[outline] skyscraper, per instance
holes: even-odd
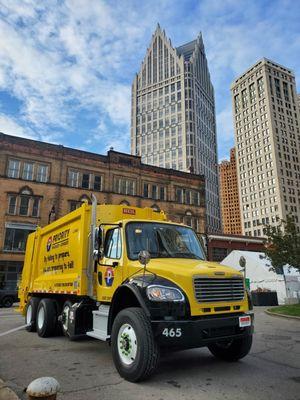
[[[217,148],[215,114],[214,91],[211,81],[201,34],[194,40],[175,49],[158,24],[140,69],[134,79],[132,87],[131,138],[131,152],[135,155],[141,155],[144,163],[191,172],[204,175],[206,182],[206,199],[207,231],[212,232],[220,230],[220,212],[219,205]],[[177,200],[184,202],[193,202],[189,195],[184,195]]]
[[[278,225],[281,219],[285,219],[288,214],[292,215],[298,227],[300,226],[300,153],[299,110],[297,106],[297,99],[295,77],[291,70],[267,59],[263,58],[234,81],[231,88],[232,92],[236,147],[237,151],[237,169],[243,233],[247,235],[264,236],[264,224]]]
[[[240,212],[239,196],[237,180],[236,157],[236,152],[234,147],[230,151],[230,161],[222,161],[219,165],[220,193],[221,212],[223,232],[227,234],[242,235]]]

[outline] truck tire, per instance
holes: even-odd
[[[31,297],[31,298],[27,304],[26,308],[25,317],[25,324],[31,324],[27,326],[26,329],[29,332],[36,332],[36,318],[38,306],[40,302],[41,299],[37,297]]]
[[[62,308],[61,317],[61,327],[63,335],[69,338],[70,339],[72,339],[68,327],[69,317],[69,313],[71,308],[73,304],[71,301],[67,300],[64,304]]]
[[[9,308],[13,305],[14,301],[14,298],[11,296],[5,296],[2,300],[2,302],[1,302],[3,306],[3,307],[8,308]]]
[[[38,306],[36,318],[36,326],[37,332],[40,337],[48,337],[53,336],[56,331],[57,325],[57,320],[58,316],[57,311],[56,301],[52,299],[45,298],[40,301]]]
[[[111,338],[112,354],[116,369],[122,377],[131,382],[135,382],[144,380],[152,374],[156,368],[159,360],[159,349],[153,335],[151,325],[149,320],[141,308],[126,308],[118,313],[114,321],[112,328]]]
[[[229,342],[218,342],[210,344],[208,348],[213,355],[218,358],[223,360],[230,361],[237,361],[242,358],[246,356],[249,352],[251,348],[252,344],[252,335],[249,335],[242,338],[233,340]]]

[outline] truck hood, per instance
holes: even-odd
[[[146,268],[150,271],[162,276],[168,277],[173,281],[177,282],[177,277],[181,276],[186,278],[191,277],[195,275],[200,275],[212,277],[216,276],[226,278],[224,277],[243,276],[239,271],[233,268],[221,265],[219,263],[200,260],[193,259],[177,258],[158,258],[156,259],[151,259],[149,263]]]

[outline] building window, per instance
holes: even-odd
[[[115,178],[115,182],[114,187],[115,192],[122,194],[129,195],[135,195],[135,181],[130,179],[124,178]]]
[[[18,160],[9,160],[8,169],[8,177],[13,178],[19,178],[20,170],[20,161]]]
[[[143,188],[143,197],[147,198],[151,198],[155,200],[165,200],[166,198],[166,187],[154,184],[144,183]]]
[[[16,208],[17,196],[11,195],[9,196],[8,205],[8,213],[12,215],[15,215],[16,213]]]
[[[16,290],[17,288],[17,283],[21,275],[22,267],[23,267],[22,262],[6,261],[0,261],[0,289]]]
[[[20,198],[19,215],[23,216],[27,216],[28,214],[29,204],[29,200],[30,198],[26,196],[21,196]]]
[[[29,187],[25,187],[17,194],[8,194],[8,214],[13,215],[27,216],[38,217],[40,210],[40,204],[41,196],[34,196],[32,191]]]
[[[78,184],[79,172],[71,170],[69,170],[68,173],[68,186],[74,187],[78,187]]]
[[[146,183],[144,183],[143,190],[143,197],[148,198],[149,194],[149,185]]]
[[[33,197],[32,213],[32,217],[38,217],[39,215],[39,211],[40,199],[36,197],[34,199]]]
[[[67,182],[68,186],[79,188],[78,187],[85,189],[93,189],[97,191],[103,190],[102,189],[102,177],[99,175],[95,175],[91,173],[72,170],[70,169],[68,172],[68,180]]]
[[[129,206],[130,206],[130,203],[126,200],[122,200],[120,203],[120,205]]]
[[[160,208],[159,207],[157,204],[154,204],[150,207],[156,212],[160,212]]]
[[[97,175],[95,175],[94,178],[94,190],[100,191],[101,189],[101,185],[102,181],[101,176]]]
[[[189,211],[188,210],[185,214],[185,215],[183,218],[183,223],[191,227],[197,232],[199,232],[200,229],[199,220],[197,217],[193,216],[191,212]]]
[[[24,163],[23,168],[22,179],[27,180],[33,180],[34,165],[33,163],[25,162]]]
[[[82,174],[81,187],[85,189],[89,189],[90,175],[85,173]]]
[[[152,196],[151,194],[152,199],[157,199],[158,191],[157,185],[152,185]]]
[[[46,183],[48,179],[48,166],[46,165],[38,164],[37,167],[36,181],[44,183]]]
[[[79,208],[82,204],[82,202],[80,201],[70,201],[70,212],[71,212]]]
[[[25,252],[26,243],[28,235],[37,228],[33,225],[20,224],[8,223],[6,226],[5,232],[4,251],[15,252]]]
[[[43,164],[36,164],[31,161],[22,161],[13,159],[9,159],[8,166],[7,176],[11,178],[20,178],[20,171],[22,171],[21,178],[25,180],[32,180],[36,179],[37,182],[47,182],[48,178],[48,166]]]
[[[160,188],[160,200],[165,200],[166,198],[166,188],[162,186]]]
[[[85,194],[81,196],[79,200],[71,200],[69,201],[70,207],[70,212],[75,210],[81,207],[83,203],[90,204],[91,204],[91,199]]]
[[[176,188],[176,193],[175,198],[176,202],[183,204],[186,204],[200,206],[201,202],[201,196],[199,191],[182,188]]]

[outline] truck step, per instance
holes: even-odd
[[[98,310],[93,311],[93,330],[85,333],[88,336],[93,337],[100,340],[105,341],[111,337],[107,334],[107,329],[109,310],[109,306],[104,305],[100,305]]]

